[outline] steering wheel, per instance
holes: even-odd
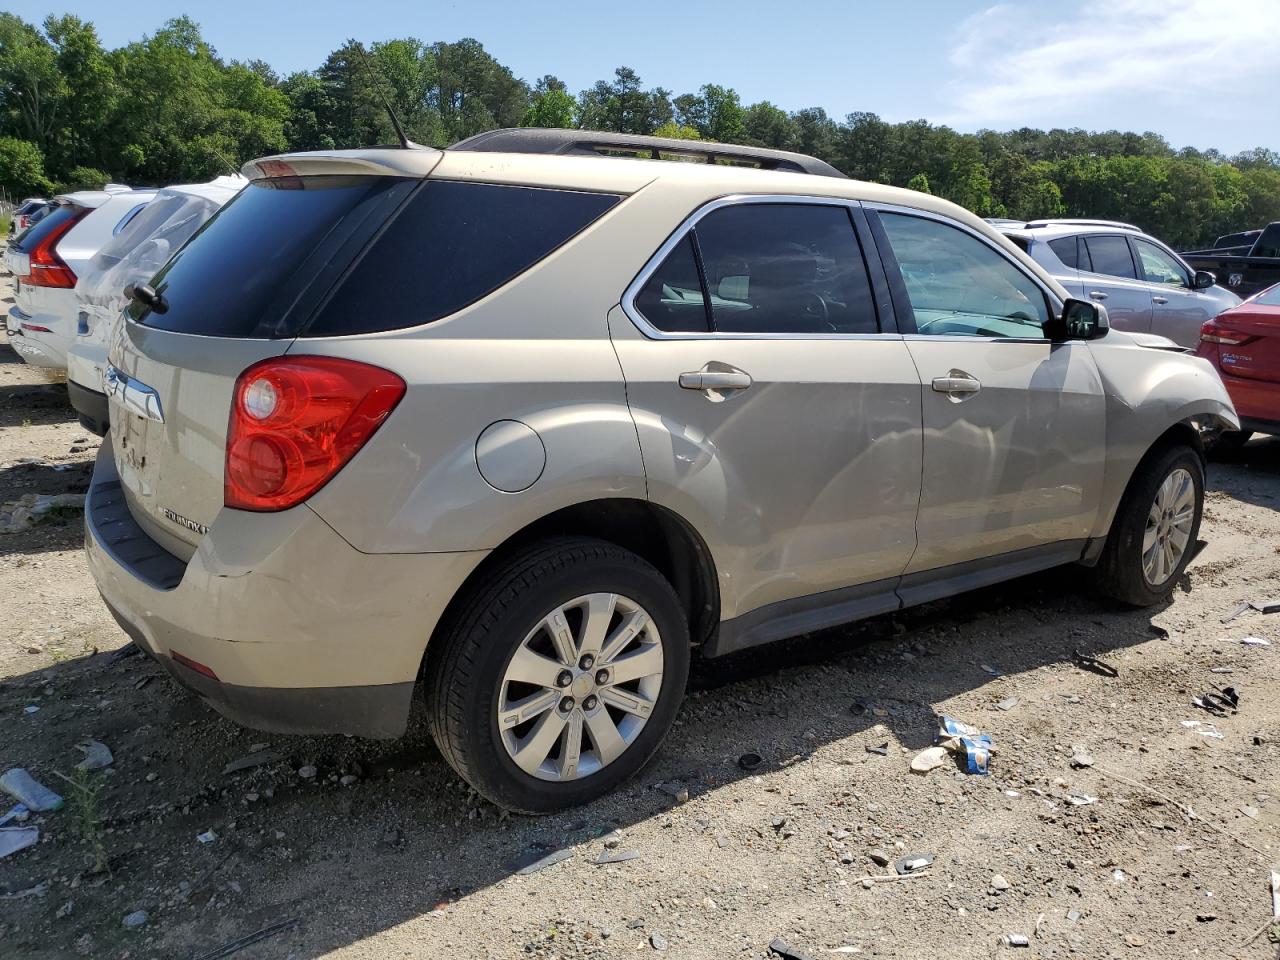
[[[829,306],[823,297],[815,293],[809,293],[803,309],[805,316],[813,319],[835,333],[835,328],[830,319],[830,310]]]

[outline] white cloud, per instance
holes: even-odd
[[[950,77],[939,92],[947,106],[944,122],[966,128],[1064,125],[1104,126],[1092,117],[1122,115],[1142,117],[1145,110],[1158,109],[1150,123],[1134,122],[1128,126],[1152,130],[1171,107],[1200,112],[1224,122],[1223,103],[1213,100],[1230,95],[1252,99],[1260,93],[1269,104],[1280,87],[1280,61],[1275,54],[1276,37],[1280,36],[1280,3],[1275,0],[1087,0],[1068,10],[1059,5],[1001,3],[969,16],[957,28],[950,50]],[[1249,116],[1239,116],[1232,122],[1249,123]]]

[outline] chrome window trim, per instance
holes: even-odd
[[[648,260],[625,290],[620,300],[620,306],[623,312],[647,339],[662,340],[902,340],[900,333],[793,333],[694,331],[662,331],[651,324],[636,307],[634,301],[649,279],[675,247],[683,241],[700,220],[709,214],[725,207],[752,204],[800,204],[843,207],[847,210],[863,206],[861,201],[844,198],[795,194],[732,194],[710,201],[698,208],[681,222],[667,239]],[[861,249],[861,243],[851,218],[850,229]],[[864,258],[868,251],[862,250]],[[868,276],[869,288],[872,279]]]

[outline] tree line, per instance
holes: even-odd
[[[873,113],[855,112],[838,121],[819,107],[787,111],[768,101],[744,105],[734,89],[710,83],[684,95],[646,84],[627,66],[575,95],[553,74],[528,84],[472,40],[426,43],[410,37],[365,45],[348,40],[315,69],[280,76],[264,61],[226,61],[203,39],[199,25],[187,16],[169,20],[155,33],[115,50],[104,49],[92,24],[70,15],[49,16],[39,27],[6,12],[0,15],[0,186],[10,197],[97,186],[111,180],[141,185],[205,180],[258,156],[290,150],[346,148],[396,142],[385,104],[392,104],[412,141],[440,147],[491,128],[517,126],[571,127],[711,140],[798,151],[822,158],[852,177],[924,190],[957,202],[982,216],[1022,219],[1052,216],[1100,217],[1134,222],[1178,247],[1205,244],[1218,235],[1280,219],[1280,152],[1261,148],[1228,157],[1215,150],[1175,149],[1159,134],[1028,128],[966,134],[922,120],[890,124]]]

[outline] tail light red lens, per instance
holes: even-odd
[[[67,289],[75,287],[77,280],[76,275],[57,253],[56,246],[61,239],[88,214],[89,210],[85,209],[76,215],[63,221],[50,230],[29,253],[29,275],[19,278],[24,283],[30,286]]]
[[[245,370],[236,381],[228,430],[223,503],[232,508],[265,512],[284,510],[305,500],[329,481],[365,444],[401,400],[406,390],[404,381],[394,373],[372,365],[332,357],[302,356],[266,360]]]
[[[1201,326],[1200,338],[1202,342],[1236,346],[1243,345],[1256,340],[1256,336],[1244,332],[1233,330],[1215,319],[1206,322]]]

